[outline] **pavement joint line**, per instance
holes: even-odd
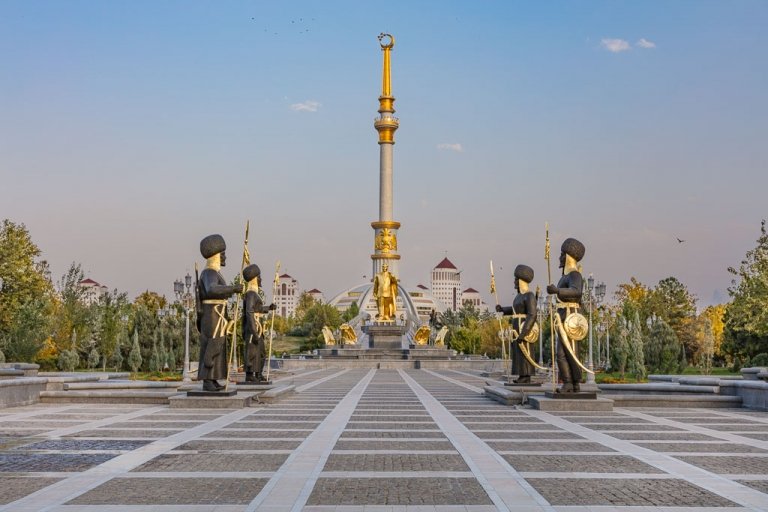
[[[199,471],[197,472],[129,472],[119,476],[122,480],[126,478],[131,479],[137,478],[141,479],[146,478],[163,478],[167,479],[172,478],[194,478],[198,479],[203,478],[271,478],[275,472],[250,472],[242,471],[230,472],[208,471]]]
[[[209,422],[147,444],[132,451],[109,460],[85,471],[78,473],[13,502],[0,506],[0,512],[45,512],[50,511],[116,477],[127,473],[144,463],[208,432],[214,431],[229,423],[251,414],[253,409],[241,409],[221,416]],[[162,409],[156,407],[133,412]]]
[[[438,378],[442,379],[469,390],[478,393],[482,393],[483,389],[462,382],[451,378],[446,376],[441,375],[437,373],[427,369],[421,369],[426,373]]]
[[[298,386],[294,389],[297,393],[301,393],[318,385],[340,376],[350,371],[349,369],[343,369],[343,370],[322,378],[315,380],[303,385]]]
[[[465,461],[477,480],[486,492],[498,511],[506,511],[522,508],[529,510],[540,510],[551,511],[555,510],[538,491],[498,454],[463,424],[443,405],[422,386],[403,370],[398,369],[398,373],[420,399],[424,406]],[[494,479],[489,479],[481,468],[495,474]],[[530,499],[525,500],[519,495],[518,489],[526,493]],[[508,503],[500,494],[515,496]],[[498,474],[504,474],[505,478],[499,478]],[[426,370],[428,374],[435,375],[432,371]],[[453,381],[447,378],[443,380]]]
[[[65,436],[88,430],[92,430],[133,419],[152,414],[167,409],[167,406],[156,406],[158,407],[145,408],[136,410],[120,415],[84,423],[75,426],[62,428],[46,432],[46,436],[56,438]],[[117,430],[132,430],[128,428],[125,429],[121,428]],[[161,427],[155,430],[163,430]],[[140,430],[148,430],[146,429],[137,429]]]
[[[764,494],[716,474],[662,453],[653,451],[628,441],[618,439],[605,434],[601,431],[596,431],[543,411],[528,409],[524,409],[526,413],[582,436],[586,439],[614,449],[621,454],[631,456],[666,473],[670,474],[691,484],[709,491],[755,512],[764,511],[768,508],[768,495]],[[616,408],[621,412],[625,412],[630,415],[639,414],[641,418],[650,418],[646,414]]]
[[[246,508],[244,512],[254,512],[263,508],[271,511],[282,510],[301,511],[308,499],[334,446],[341,435],[348,420],[361,397],[376,373],[376,369],[371,369],[352,387],[325,419],[293,452]],[[334,375],[334,377],[349,372],[345,370]]]
[[[488,377],[481,377],[477,375],[462,371],[453,369],[451,369],[447,371],[449,371],[458,374],[470,377],[476,380],[479,380],[485,382],[485,380],[495,380]],[[500,384],[502,384],[502,381],[499,381]]]
[[[646,419],[661,424],[680,428],[693,433],[703,434],[712,437],[737,444],[741,444],[763,449],[768,449],[768,441],[762,441],[742,436],[729,432],[710,429],[700,425],[688,424],[665,418],[660,418],[649,415],[639,411],[624,409],[616,409],[624,414],[630,416],[640,419]]]
[[[557,479],[586,479],[603,480],[607,479],[616,480],[659,479],[676,480],[677,476],[665,473],[602,473],[580,472],[563,472],[541,471],[524,471],[519,473],[526,479],[540,478]]]

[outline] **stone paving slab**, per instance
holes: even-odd
[[[505,460],[518,471],[525,472],[579,472],[602,473],[663,473],[658,469],[627,455],[581,455],[577,456],[539,455],[503,455]]]
[[[269,479],[263,478],[207,478],[203,480],[192,478],[115,478],[67,503],[69,505],[145,505],[210,504],[218,505],[233,504],[247,504],[259,493]]]
[[[0,505],[11,503],[30,494],[55,483],[62,479],[58,478],[26,477],[17,476],[2,476],[2,485],[0,485]]]
[[[239,454],[221,454],[212,453],[208,454],[164,454],[136,468],[133,472],[170,472],[174,471],[193,472],[201,471],[212,472],[265,471],[273,471],[279,468],[286,459],[288,455]]]
[[[713,493],[682,480],[664,479],[646,479],[628,480],[606,479],[602,480],[588,479],[543,479],[533,478],[528,480],[552,505],[562,505],[662,507],[737,507],[738,505]]]
[[[685,462],[717,474],[745,474],[768,475],[768,458],[764,457],[728,456],[697,456],[676,456],[676,458]]]
[[[341,439],[335,444],[334,451],[345,450],[443,450],[454,450],[453,445],[446,440],[441,440],[437,439],[429,441],[417,440],[419,441],[409,440],[378,440],[374,441],[368,440],[347,440]]]
[[[327,478],[321,477],[309,498],[307,505],[489,505],[493,503],[477,480],[470,478],[395,478],[391,479],[373,478]]]
[[[488,445],[496,451],[513,452],[612,452],[616,451],[599,443],[587,442],[569,442],[565,443],[549,442],[545,443],[524,441],[486,441]]]
[[[193,450],[198,452],[224,450],[230,451],[235,450],[245,451],[260,450],[292,450],[298,447],[301,442],[300,440],[292,441],[277,441],[270,438],[266,438],[261,440],[228,440],[224,441],[214,440],[196,440],[188,442],[178,447],[177,450]]]
[[[21,453],[15,454],[0,454],[0,472],[80,472],[101,464],[115,457],[115,454],[100,453],[96,454],[59,454]]]
[[[322,471],[382,471],[405,472],[432,471],[468,471],[469,469],[461,456],[441,454],[430,455],[382,454],[365,454],[349,455],[337,453],[332,453]]]
[[[640,446],[656,451],[663,452],[675,452],[722,453],[726,454],[741,453],[768,453],[767,450],[746,445],[742,445],[731,443],[693,443],[663,443],[635,442]]]

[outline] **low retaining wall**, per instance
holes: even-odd
[[[358,359],[334,359],[330,357],[319,359],[279,359],[282,370],[293,370],[313,368],[367,368],[390,369],[426,369],[485,370],[491,371],[501,369],[502,362],[498,360],[478,359],[452,359],[448,360],[426,359],[392,360]]]
[[[40,393],[45,390],[47,382],[47,378],[31,377],[21,377],[10,380],[0,380],[0,408],[28,405],[39,402]]]
[[[721,381],[720,386],[720,395],[737,396],[741,397],[743,406],[751,409],[764,410],[768,410],[768,383],[760,380],[745,380],[741,381],[736,380],[732,381]]]

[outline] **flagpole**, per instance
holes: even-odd
[[[233,319],[232,338],[229,356],[227,364],[227,377],[225,385],[225,391],[228,391],[229,381],[237,343],[237,323],[239,312],[240,298],[238,297],[236,301]],[[249,220],[247,220],[246,224],[242,258],[240,272],[236,278],[236,282],[240,282],[244,268],[250,263],[250,256],[248,248],[249,228]],[[241,295],[242,290],[236,294]]]

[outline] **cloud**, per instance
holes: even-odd
[[[637,47],[648,49],[651,48],[656,48],[656,44],[644,38],[641,38],[636,44]]]
[[[609,51],[613,53],[618,53],[632,49],[630,45],[626,40],[620,39],[603,38],[601,41],[601,46]]]
[[[295,111],[317,112],[320,107],[321,107],[321,103],[313,100],[308,100],[301,103],[295,103],[290,105],[290,108]]]
[[[464,151],[462,145],[459,143],[441,143],[437,145],[437,148],[441,150],[448,150],[456,152],[462,152]]]

